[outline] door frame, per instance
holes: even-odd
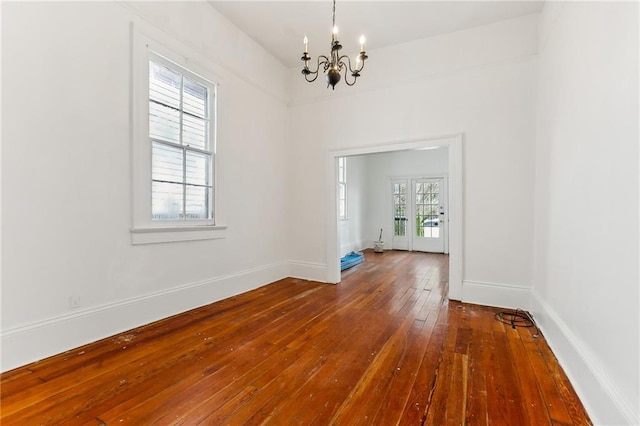
[[[328,283],[339,283],[341,279],[340,265],[339,228],[339,221],[337,197],[337,157],[420,149],[435,147],[446,147],[448,151],[449,185],[448,184],[449,219],[449,299],[461,301],[462,295],[464,234],[463,236],[463,133],[447,136],[391,142],[379,145],[373,145],[348,148],[329,148],[326,159],[326,188],[325,192],[326,218],[326,271]]]

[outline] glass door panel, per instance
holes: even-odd
[[[443,201],[442,199],[443,179],[439,178],[433,179],[413,179],[413,191],[414,231],[412,237],[412,244],[413,250],[435,252],[444,252],[444,242],[441,219],[444,215]]]
[[[408,250],[409,248],[408,242],[409,232],[409,220],[410,214],[408,210],[408,198],[410,194],[408,190],[409,186],[409,181],[406,179],[400,179],[396,180],[392,180],[393,226],[393,236],[392,249]]]

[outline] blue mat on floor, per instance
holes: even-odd
[[[364,262],[364,255],[359,252],[352,252],[341,258],[341,272],[360,263]]]

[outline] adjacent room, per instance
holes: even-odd
[[[640,424],[639,4],[635,1],[204,1],[1,2],[1,269],[0,400],[3,424],[447,424]],[[506,310],[528,313],[535,327],[516,327],[496,320]],[[363,257],[342,271],[341,258],[354,251]]]

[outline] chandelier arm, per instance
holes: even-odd
[[[359,74],[364,68],[365,62],[364,58],[363,60],[360,61],[360,66],[354,71]]]
[[[345,75],[344,81],[348,86],[352,86],[356,83],[357,77],[354,77],[354,78],[353,82],[350,83],[347,77],[347,75]]]
[[[318,58],[318,71],[321,64],[323,67],[323,72],[326,72],[331,66],[331,61],[328,57],[324,55],[320,55]]]
[[[311,71],[306,65],[302,72],[306,81],[309,82],[314,82],[317,78],[319,73],[320,67],[322,64],[324,67],[325,72],[327,68],[326,62],[327,64],[328,60],[328,59],[325,55],[321,55],[317,57],[317,62],[315,71]],[[309,75],[314,75],[313,79],[309,79]]]
[[[317,71],[315,73],[305,74],[304,77],[307,82],[313,82],[317,79],[318,75],[319,75]],[[313,75],[315,76],[311,79],[309,79],[309,75]]]
[[[348,71],[352,74],[356,73],[357,75],[364,67],[364,60],[360,60],[360,66],[358,67],[354,70],[351,65],[351,60],[349,56],[347,55],[342,55],[338,60],[341,65],[341,67],[344,63],[348,69]]]
[[[347,55],[341,55],[337,60],[340,65],[340,68],[345,67],[349,72],[353,73],[353,70],[352,70],[350,57]]]
[[[349,86],[353,86],[356,82],[356,81],[359,76],[359,74],[351,73],[351,77],[353,77],[353,80],[350,84],[349,79],[349,73],[345,72],[344,78],[344,82]]]

